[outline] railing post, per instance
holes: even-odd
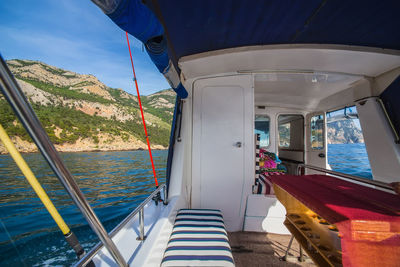
[[[141,236],[145,239],[147,238],[144,234],[144,209],[147,204],[154,199],[155,196],[160,193],[160,191],[167,185],[163,184],[154,191],[141,203],[119,224],[112,230],[109,234],[111,238],[115,236],[121,229],[126,226],[128,222],[132,220],[136,220],[137,214],[139,217],[139,227],[142,225],[141,230],[139,229],[139,235],[136,239],[141,241],[140,236]],[[101,242],[100,242],[79,261],[76,263],[75,267],[79,267],[86,266],[93,258],[104,246]],[[139,213],[143,213],[140,216]]]
[[[139,238],[138,236],[137,240],[144,241],[146,237],[144,234],[144,208],[141,208],[139,211]]]
[[[294,237],[293,235],[292,235],[287,248],[285,252],[285,255],[281,258],[283,261],[287,261],[289,253],[289,251],[291,248]]]
[[[300,243],[299,246],[299,254],[300,252],[299,260],[300,262],[304,262],[305,261],[303,251],[303,249]]]
[[[163,190],[163,196],[164,194],[163,199],[164,197],[163,201],[163,204],[166,205],[168,204],[167,188],[168,187],[164,185]]]

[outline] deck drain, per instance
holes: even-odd
[[[311,228],[310,227],[306,227],[304,226],[300,228],[301,230],[306,231],[311,231]]]
[[[294,222],[297,223],[295,224],[302,225],[306,224],[306,222],[302,220],[299,220]]]

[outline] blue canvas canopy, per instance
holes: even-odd
[[[358,0],[346,1],[312,0],[303,1],[287,0],[253,0],[249,1],[235,0],[212,0],[190,1],[168,0],[113,0],[117,6],[111,13],[107,14],[117,25],[143,42],[146,46],[147,51],[157,67],[167,78],[180,97],[185,98],[188,94],[179,81],[179,69],[177,64],[179,59],[184,56],[216,50],[244,46],[276,44],[334,44],[364,46],[391,49],[400,49],[400,18],[398,14],[400,7],[400,1],[388,1],[376,0],[364,1]],[[92,0],[96,2],[111,2],[108,0]]]
[[[365,46],[395,49],[400,49],[400,19],[398,13],[400,9],[400,1],[362,1],[358,0],[344,1],[315,0],[299,1],[288,0],[256,1],[224,0],[181,1],[171,0],[158,0],[158,6],[163,18],[163,23],[168,32],[170,41],[178,59],[183,56],[209,51],[227,48],[255,45],[282,44],[335,44]]]
[[[185,98],[188,94],[179,81],[179,69],[177,64],[179,59],[184,56],[216,50],[244,46],[276,44],[334,44],[364,46],[391,49],[400,49],[400,21],[398,13],[400,9],[400,1],[382,1],[377,0],[363,1],[359,0],[345,1],[313,0],[302,1],[288,0],[274,0],[270,1],[260,0],[245,1],[239,0],[212,0],[190,1],[168,0],[92,0],[96,2],[113,2],[116,6],[108,16],[119,26],[146,44],[146,49],[156,66],[167,78],[180,97]]]

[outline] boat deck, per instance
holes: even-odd
[[[316,266],[308,256],[304,253],[305,262],[301,262],[296,259],[299,257],[299,244],[294,239],[289,254],[288,261],[283,261],[279,259],[284,256],[291,237],[290,235],[282,235],[266,233],[252,232],[229,232],[229,238],[236,266],[238,267],[257,266]]]

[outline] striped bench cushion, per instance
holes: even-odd
[[[221,211],[217,210],[203,209],[183,209],[178,212],[176,217],[173,230],[161,264],[162,267],[171,266],[234,266],[234,263],[227,235],[225,228]]]
[[[257,194],[271,194],[271,190],[273,190],[272,184],[270,183],[266,177],[261,174],[260,174],[258,179],[258,183]]]

